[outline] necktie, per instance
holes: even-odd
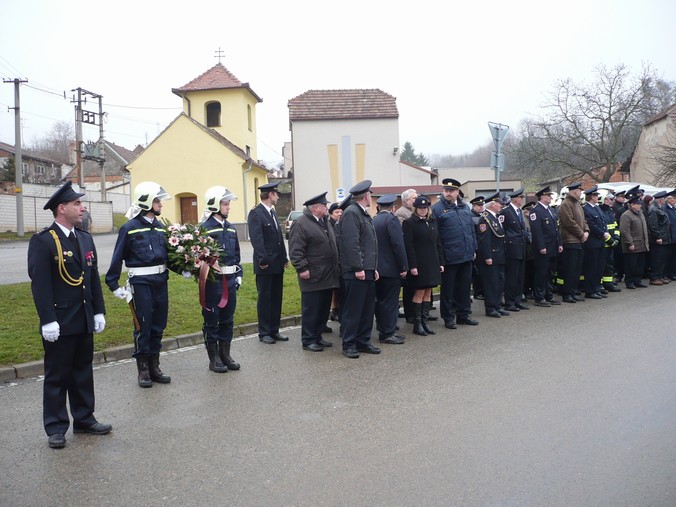
[[[270,212],[271,218],[276,229],[277,227],[277,217],[274,209],[271,209]]]
[[[74,246],[75,254],[77,258],[81,260],[80,248],[79,241],[78,241],[76,236],[75,236],[74,232],[71,231],[69,235],[69,239]]]
[[[517,210],[516,212],[518,220],[521,226],[523,226],[523,218],[522,214],[520,210]]]

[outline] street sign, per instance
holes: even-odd
[[[498,170],[499,171],[503,171],[504,169],[504,154],[493,151],[491,157],[491,167]]]
[[[487,122],[494,142],[495,143],[496,151],[500,151],[500,149],[509,131],[509,126],[498,123],[492,122]]]

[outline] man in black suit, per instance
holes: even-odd
[[[28,269],[34,301],[39,316],[44,350],[43,422],[50,448],[63,448],[66,444],[65,435],[70,425],[65,397],[69,400],[74,433],[106,434],[112,430],[112,425],[99,423],[94,416],[95,401],[92,364],[93,356],[93,332],[100,333],[105,329],[105,309],[98,269],[98,256],[91,235],[75,227],[81,225],[84,209],[80,199],[84,194],[74,191],[70,180],[55,192],[43,208],[52,210],[55,220],[52,225],[32,237],[28,249]]]
[[[281,226],[273,206],[278,202],[280,194],[277,188],[278,183],[273,182],[259,186],[261,202],[248,213],[248,227],[251,244],[253,248],[253,266],[258,294],[257,306],[259,339],[262,343],[273,344],[279,341],[288,341],[288,337],[281,336],[279,332],[283,292],[284,269],[288,266],[288,259]]]
[[[476,228],[477,244],[477,263],[484,285],[484,301],[486,316],[498,318],[504,316],[510,316],[509,312],[502,309],[501,304],[504,290],[505,278],[505,233],[498,213],[501,209],[501,200],[498,192],[485,198],[485,211],[482,213]]]
[[[553,295],[552,282],[556,269],[558,256],[563,250],[560,234],[557,225],[556,218],[550,208],[552,192],[548,186],[535,193],[539,201],[533,208],[529,218],[532,237],[532,245],[534,260],[534,274],[533,291],[536,306],[545,307],[562,304]]]
[[[524,189],[520,189],[508,194],[510,201],[503,209],[500,216],[504,217],[502,224],[505,234],[505,251],[506,255],[505,278],[505,309],[513,312],[530,309],[523,302],[526,251],[528,239],[528,234],[526,224],[521,207],[525,196]]]

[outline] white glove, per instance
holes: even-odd
[[[189,271],[182,271],[182,276],[187,279],[192,278],[192,273]]]
[[[113,293],[116,297],[123,300],[127,298],[127,293],[126,289],[122,287],[118,287]]]
[[[106,321],[104,315],[105,314],[97,314],[95,315],[94,316],[94,322],[95,324],[94,329],[96,333],[101,333],[105,329]]]
[[[242,284],[242,277],[236,277],[235,282],[236,280],[236,288],[239,289]]]
[[[42,326],[42,335],[45,340],[50,342],[54,342],[58,340],[60,333],[60,327],[58,321],[53,321],[53,322],[46,324]]]

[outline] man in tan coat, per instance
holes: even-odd
[[[648,286],[641,282],[644,271],[646,253],[649,249],[648,238],[648,230],[645,218],[642,212],[642,200],[637,194],[629,194],[626,196],[629,204],[629,209],[620,216],[620,232],[624,262],[625,274],[625,283],[627,289],[644,288]]]
[[[559,228],[563,245],[563,251],[561,257],[561,266],[559,270],[559,277],[564,279],[561,289],[562,301],[569,303],[575,303],[584,299],[576,295],[579,281],[583,266],[583,253],[582,244],[588,239],[589,230],[580,201],[582,191],[580,182],[569,185],[569,191],[560,206],[558,214],[559,222]]]

